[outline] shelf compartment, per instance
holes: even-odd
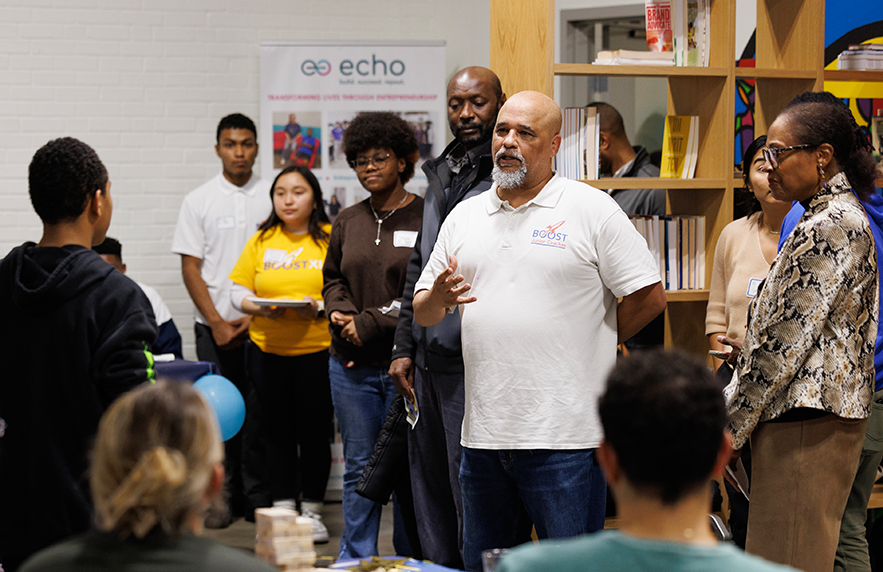
[[[607,65],[560,63],[553,66],[554,74],[560,76],[612,76],[647,77],[727,77],[729,73],[728,68],[718,67],[691,67],[657,66]]]
[[[713,189],[724,190],[728,185],[728,181],[724,179],[697,179],[641,178],[605,178],[594,180],[583,180],[586,184],[602,189],[629,189],[652,188],[661,188],[671,190],[694,189]]]
[[[825,81],[847,81],[870,82],[883,82],[883,70],[824,70],[824,77]]]
[[[819,73],[815,70],[785,69],[741,67],[735,68],[735,76],[739,78],[758,78],[781,79],[799,79],[815,81]]]
[[[696,289],[694,290],[667,290],[665,293],[667,302],[696,302],[707,301],[709,296],[709,289]]]

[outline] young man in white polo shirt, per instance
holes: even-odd
[[[539,538],[573,536],[603,528],[607,489],[593,453],[603,437],[595,406],[606,376],[615,363],[617,342],[629,338],[665,309],[665,299],[656,264],[645,243],[616,203],[603,192],[560,177],[551,170],[551,161],[560,146],[561,111],[552,99],[538,92],[522,92],[508,99],[499,113],[493,138],[494,186],[487,193],[460,203],[444,222],[431,257],[415,288],[414,313],[416,321],[425,328],[439,322],[449,310],[460,304],[464,356],[466,404],[462,435],[463,455],[460,475],[464,510],[464,562],[467,571],[481,571],[481,550],[510,547],[525,516],[535,524]]]
[[[196,307],[196,349],[199,360],[217,363],[222,374],[236,384],[248,402],[249,414],[241,434],[226,443],[226,466],[230,500],[237,511],[245,493],[246,517],[256,508],[270,504],[261,447],[255,445],[257,423],[252,414],[255,400],[250,398],[244,363],[244,343],[247,338],[250,317],[233,308],[230,299],[230,274],[247,241],[270,213],[269,183],[255,176],[252,170],[258,151],[256,127],[248,117],[238,113],[223,117],[218,126],[215,150],[222,163],[222,172],[186,196],[181,208],[172,245],[172,251],[181,255],[182,271],[185,286]],[[207,526],[223,527],[230,523],[230,514],[220,514],[207,519]]]

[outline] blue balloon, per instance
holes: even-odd
[[[203,395],[215,413],[223,441],[227,441],[236,435],[244,423],[246,409],[244,400],[238,388],[230,381],[223,376],[211,374],[200,378],[194,383],[194,387]]]

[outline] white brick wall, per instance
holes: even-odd
[[[382,0],[358,1],[250,0],[246,2],[211,0],[3,0],[0,11],[0,256],[25,240],[39,240],[41,227],[27,196],[27,167],[35,150],[51,139],[69,134],[93,145],[108,168],[113,185],[114,216],[109,234],[121,239],[130,276],[157,287],[169,306],[185,340],[185,356],[193,359],[192,306],[181,281],[178,257],[169,252],[179,205],[187,192],[218,172],[220,164],[212,149],[217,122],[225,113],[242,112],[258,121],[259,41],[280,39],[447,40],[447,75],[466,65],[489,65],[489,0]]]

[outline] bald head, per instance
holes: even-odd
[[[506,99],[502,91],[499,79],[491,70],[481,67],[468,67],[461,70],[454,75],[448,85],[447,98],[449,124],[453,135],[468,148],[481,144],[490,138],[498,111]]]
[[[554,100],[545,94],[534,91],[522,91],[512,96],[503,107],[504,110],[508,107],[512,110],[530,117],[535,127],[545,130],[550,137],[560,133],[562,122],[562,114],[560,108]]]
[[[552,99],[542,93],[531,91],[524,91],[514,95],[506,101],[499,113],[493,139],[493,149],[495,160],[494,178],[499,187],[514,189],[530,189],[545,183],[552,175],[551,161],[557,152],[561,141],[560,133],[562,117],[560,108]]]
[[[600,135],[598,151],[599,167],[599,172],[603,175],[611,176],[623,166],[633,160],[636,154],[625,131],[623,119],[620,113],[612,106],[603,102],[593,102],[587,106],[597,108]]]
[[[491,87],[494,98],[500,99],[503,95],[501,83],[498,77],[492,70],[478,66],[471,66],[462,69],[454,74],[448,85],[448,93],[450,94],[452,87],[463,82],[475,82],[486,83]]]
[[[613,136],[624,136],[625,132],[623,119],[620,113],[612,106],[603,102],[592,102],[587,107],[596,107],[600,120],[600,130],[609,133]]]

